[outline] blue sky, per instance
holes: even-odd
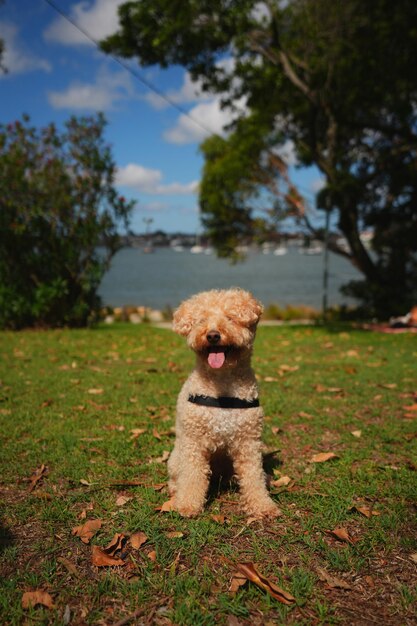
[[[178,67],[162,71],[158,67],[140,68],[134,60],[126,63],[202,125],[197,124],[160,98],[127,70],[95,47],[89,39],[56,12],[43,0],[7,0],[0,8],[0,36],[6,43],[4,62],[9,71],[6,75],[0,75],[0,122],[7,123],[27,113],[35,125],[45,125],[53,121],[59,126],[72,115],[80,115],[103,111],[108,122],[106,138],[112,145],[114,159],[117,165],[117,186],[123,195],[138,200],[131,226],[137,233],[145,229],[144,220],[153,219],[152,230],[195,232],[199,230],[198,202],[197,192],[203,161],[198,150],[199,144],[208,134],[202,126],[220,134],[230,119],[230,113],[221,110],[216,97],[199,94],[198,85],[193,84],[185,71]],[[53,0],[56,4],[97,41],[117,30],[117,7],[122,0]],[[293,176],[309,197],[321,183],[316,171],[297,171]],[[291,162],[292,154],[290,145],[287,153]]]

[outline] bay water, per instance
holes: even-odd
[[[241,287],[250,291],[266,305],[272,304],[285,305],[307,305],[321,310],[323,289],[323,254],[308,255],[302,254],[297,246],[289,246],[286,253],[278,256],[272,253],[265,254],[260,250],[249,251],[246,260],[233,265],[227,260],[217,258],[215,254],[192,254],[189,249],[176,251],[168,247],[155,248],[153,253],[145,254],[141,248],[123,248],[113,258],[111,267],[103,278],[99,292],[104,304],[112,307],[129,305],[150,307],[156,309],[175,307],[184,299],[197,292],[215,288]],[[354,304],[353,300],[341,295],[339,289],[341,285],[361,275],[344,257],[329,253],[329,279],[328,302],[329,306],[340,304]]]

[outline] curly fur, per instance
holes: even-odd
[[[250,401],[258,397],[257,383],[250,364],[257,324],[264,308],[251,294],[240,289],[206,291],[195,295],[181,304],[174,314],[172,330],[187,338],[188,346],[196,353],[196,365],[180,392],[177,403],[176,438],[174,449],[168,461],[169,487],[174,509],[184,516],[193,516],[202,511],[206,500],[213,460],[226,454],[231,458],[234,470],[239,482],[243,507],[248,515],[275,517],[281,513],[268,494],[262,467],[261,436],[263,417],[262,408],[228,409],[199,406],[188,401],[189,395],[200,395],[216,397],[229,396]]]

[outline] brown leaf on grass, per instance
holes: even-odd
[[[98,546],[94,545],[92,548],[92,564],[98,567],[121,566],[125,566],[125,561],[119,558],[110,555],[104,550]]]
[[[409,556],[410,560],[411,560],[415,563],[417,564],[417,553],[413,553],[415,554],[410,554]]]
[[[228,591],[233,594],[236,594],[240,588],[241,587],[245,585],[248,581],[248,578],[238,571],[233,574],[230,586],[229,587]]]
[[[407,406],[403,406],[403,409],[408,412],[417,412],[417,403],[413,403],[413,404]]]
[[[148,541],[148,538],[146,534],[140,531],[134,533],[130,536],[129,541],[131,545],[134,549],[140,549],[141,546]]]
[[[377,385],[379,386],[379,387],[392,390],[392,389],[396,389],[398,385],[395,383],[384,383],[386,384],[381,383]]]
[[[157,507],[155,507],[155,510],[161,512],[170,512],[174,510],[173,505],[173,500],[171,499],[165,502],[161,505]]]
[[[128,502],[134,498],[127,496],[123,495],[119,495],[116,500],[116,506],[121,507],[125,505]]]
[[[151,459],[151,462],[163,463],[167,462],[170,455],[170,452],[166,450],[164,450],[161,456],[154,459]]]
[[[58,557],[57,560],[60,563],[66,568],[69,573],[73,575],[77,578],[80,578],[80,574],[77,568],[74,563],[73,563],[64,557]]]
[[[103,429],[110,431],[117,431],[122,432],[125,430],[125,426],[120,424],[108,424],[103,426]],[[106,405],[98,405],[96,406],[101,406],[101,408],[106,408]]]
[[[328,534],[343,542],[350,543],[348,544],[354,545],[354,541],[347,530],[346,528],[340,527],[341,528],[336,528],[332,530],[325,531],[327,535]]]
[[[90,395],[99,395],[103,394],[104,390],[103,388],[91,388],[87,390]]]
[[[165,536],[170,539],[181,538],[183,538],[184,537],[184,533],[180,531],[169,531],[165,533]]]
[[[341,393],[344,391],[343,388],[337,387],[328,387],[323,385],[319,383],[314,386],[314,389],[319,393],[325,393],[323,392],[332,393]]]
[[[94,506],[95,505],[91,502],[86,505],[86,506],[77,516],[78,519],[86,519],[87,515],[87,511],[89,511],[93,510]]]
[[[147,555],[147,556],[152,562],[156,562],[157,560],[157,556],[156,551],[150,551]]]
[[[251,563],[237,563],[236,567],[239,573],[271,595],[274,598],[284,604],[289,605],[295,602],[295,598],[290,594],[276,585],[263,575],[260,573],[255,564]]]
[[[129,438],[130,440],[134,440],[138,438],[138,437],[146,432],[146,429],[140,428],[134,428],[136,429],[131,429],[130,432],[131,434]]]
[[[360,438],[362,435],[362,431],[360,430],[354,430],[356,431],[351,431],[351,435],[355,437],[356,438]]]
[[[351,585],[350,585],[343,580],[337,578],[332,576],[325,570],[323,568],[317,567],[317,572],[319,576],[320,580],[324,581],[331,588],[338,588],[348,590],[352,589]]]
[[[48,473],[48,469],[46,465],[42,463],[40,467],[35,469],[31,476],[27,479],[26,480],[30,483],[29,488],[29,492],[32,492],[35,488],[40,480]]]
[[[324,452],[322,453],[314,454],[310,461],[314,463],[319,463],[326,462],[333,459],[338,458],[338,456],[332,452]]]
[[[107,546],[103,549],[105,553],[113,557],[117,551],[122,550],[128,538],[122,533],[115,533],[113,538]]]
[[[226,518],[224,514],[213,514],[209,516],[212,520],[219,524],[223,524],[226,522]]]
[[[299,417],[307,419],[313,419],[314,416],[306,412],[302,411],[301,410],[298,414]]]
[[[279,488],[288,486],[292,480],[289,476],[281,476],[280,478],[271,481],[270,484],[271,487]]]
[[[156,428],[153,428],[152,433],[155,438],[160,441],[162,438],[161,434],[160,434]]]
[[[82,525],[74,527],[72,530],[72,535],[80,538],[83,543],[88,544],[97,531],[101,528],[102,523],[100,519],[92,519],[94,520],[89,520]]]
[[[52,598],[48,592],[41,590],[34,590],[36,591],[27,592],[23,593],[22,598],[22,605],[23,609],[27,609],[38,605],[42,605],[50,609],[54,608],[54,606]]]
[[[352,511],[356,511],[358,512],[369,519],[373,516],[379,516],[380,512],[376,510],[375,511],[372,507],[364,506],[358,506],[354,505],[348,510]]]

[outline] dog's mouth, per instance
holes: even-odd
[[[219,369],[223,366],[226,361],[228,354],[232,348],[231,346],[214,346],[207,349],[208,354],[207,355],[207,361],[210,367],[214,369]]]

